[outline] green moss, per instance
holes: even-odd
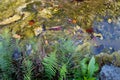
[[[96,60],[100,67],[101,66],[105,64],[112,64],[116,66],[120,66],[120,60],[119,62],[120,58],[120,53],[116,52],[115,52],[111,54],[109,54],[105,53],[101,54],[95,56]]]

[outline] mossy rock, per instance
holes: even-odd
[[[111,54],[103,53],[100,54],[95,56],[96,60],[100,67],[104,65],[105,64],[112,64],[116,66],[120,66],[120,53],[116,52],[115,52]]]

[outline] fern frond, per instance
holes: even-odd
[[[88,60],[88,58],[85,58],[80,62],[80,66],[82,74],[84,77],[86,75],[88,66],[87,64]]]
[[[52,53],[48,55],[48,56],[44,58],[42,63],[44,67],[46,76],[47,78],[52,79],[53,77],[54,75],[55,77],[57,67],[57,63],[56,52],[52,52]]]
[[[67,69],[67,65],[65,64],[64,63],[60,70],[60,76],[59,80],[64,80],[66,77]]]
[[[24,80],[31,80],[32,73],[33,67],[33,65],[31,61],[30,60],[26,60],[25,63],[25,67],[26,67],[25,71]]]

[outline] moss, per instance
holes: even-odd
[[[110,56],[112,56],[112,63],[117,66],[120,66],[120,53],[114,52],[116,53],[114,53]]]
[[[120,53],[116,52],[115,52],[111,54],[103,53],[100,54],[95,56],[96,60],[100,67],[101,66],[105,64],[112,64],[116,66],[120,66]]]

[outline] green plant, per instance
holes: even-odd
[[[63,64],[62,67],[61,66],[59,73],[60,71],[60,75],[59,80],[64,80],[66,77],[67,69],[67,65],[65,64]]]
[[[80,63],[81,73],[84,80],[95,80],[96,78],[94,76],[95,73],[98,69],[98,65],[95,61],[95,58],[93,56],[90,60],[90,62],[89,60],[90,59],[84,58]],[[89,63],[87,65],[88,60],[89,62]]]
[[[59,47],[58,50],[59,50],[64,54],[73,53],[75,51],[75,47],[72,40],[70,39],[66,40],[61,40],[61,42],[58,47]]]
[[[78,80],[95,80],[94,74],[98,69],[98,67],[95,61],[95,59],[96,58],[92,57],[89,62],[89,59],[87,58],[85,58],[81,61],[80,62],[82,56],[81,53],[77,53],[75,52],[76,46],[74,46],[74,42],[72,40],[68,39],[66,40],[62,39],[60,43],[56,43],[54,48],[54,52],[52,52],[43,58],[41,67],[42,65],[44,68],[44,69],[41,75],[43,80],[50,80],[55,79],[62,80],[66,79],[73,80],[73,79]],[[11,40],[10,35],[8,36],[9,31],[6,29],[5,33],[1,35],[4,40],[0,41],[0,51],[1,49],[0,55],[1,53],[0,60],[0,66],[2,77],[3,80],[15,80],[16,78],[13,79],[11,76],[13,73],[17,76],[17,80],[19,77],[24,79],[25,80],[34,80],[33,78],[34,76],[32,70],[33,72],[33,64],[32,60],[29,59],[29,57],[23,56],[24,59],[19,61],[16,61],[16,65],[14,66],[12,59],[12,54],[14,50],[15,47],[18,47],[19,49],[18,44],[19,46],[18,42],[15,42],[15,45],[9,46],[11,44]],[[7,51],[7,49],[10,49],[10,51]],[[35,56],[30,55],[33,57]],[[35,44],[32,42],[31,42],[31,43]],[[14,69],[15,67],[15,71]],[[39,79],[38,77],[37,79]],[[24,47],[24,44],[23,45]]]
[[[54,49],[58,52],[56,53],[57,55],[58,62],[61,66],[63,62],[64,64],[68,65],[70,63],[73,57],[74,55],[75,57],[75,53],[73,52],[75,52],[75,48],[76,48],[72,40],[71,39],[65,40],[66,39],[62,39],[59,41],[61,42],[54,46],[56,47]]]
[[[42,63],[44,67],[45,72],[45,76],[50,80],[55,76],[57,68],[57,63],[56,52],[55,51],[51,53],[43,59]]]
[[[11,77],[14,72],[14,70],[12,64],[12,57],[11,59],[12,55],[11,57],[12,53],[12,46],[10,46],[11,41],[10,43],[11,38],[10,37],[9,30],[7,29],[2,30],[5,32],[1,34],[0,37],[1,37],[0,44],[0,68],[1,72],[0,72],[2,75],[2,79],[5,80],[12,80],[12,77]]]
[[[31,61],[30,60],[26,60],[25,62],[24,60],[25,66],[26,67],[24,71],[25,71],[24,80],[32,80],[32,75],[33,65]]]

